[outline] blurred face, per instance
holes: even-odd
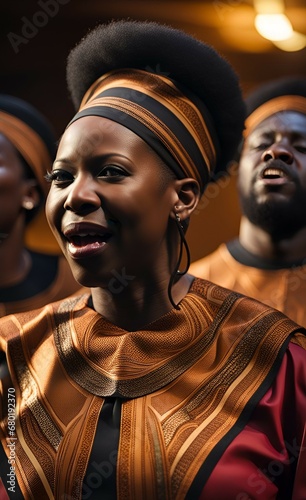
[[[91,116],[81,118],[68,127],[62,138],[50,178],[52,182],[46,206],[47,219],[68,261],[77,280],[82,284],[88,286],[105,286],[111,277],[123,271],[129,275],[137,276],[149,269],[153,272],[159,272],[163,262],[167,262],[167,249],[166,238],[170,212],[175,202],[174,180],[165,180],[165,173],[159,159],[143,140],[126,127],[104,118]]]
[[[11,143],[4,135],[0,134],[0,243],[7,237],[14,227],[22,211],[22,206],[27,186],[27,182],[24,178],[24,168],[15,148]]]
[[[306,225],[306,115],[295,112],[279,112],[265,120],[253,129],[245,141],[239,164],[238,187],[242,210],[244,214],[251,222],[269,232],[276,238],[288,237]]]

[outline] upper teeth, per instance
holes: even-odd
[[[274,175],[282,177],[285,177],[285,173],[282,170],[274,168],[269,168],[265,170],[264,173],[265,177],[267,175]]]
[[[91,236],[95,236],[98,234],[94,232],[90,232],[88,233],[79,233],[78,236],[81,237]]]

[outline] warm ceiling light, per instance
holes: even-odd
[[[285,40],[279,41],[273,41],[274,45],[281,49],[281,50],[291,52],[298,51],[304,49],[306,46],[306,36],[300,33],[294,31],[291,37]]]
[[[293,29],[291,24],[289,20],[286,15],[282,14],[258,14],[255,18],[255,26],[260,35],[267,39],[272,41],[276,41],[285,40],[291,37],[293,33]]]
[[[282,0],[254,0],[254,7],[257,14],[279,14],[284,13],[285,9],[284,1]]]

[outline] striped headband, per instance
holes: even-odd
[[[268,101],[261,105],[250,114],[247,118],[245,124],[244,137],[248,136],[251,130],[258,126],[261,122],[272,115],[282,111],[296,111],[301,113],[306,114],[306,98],[298,95],[285,95],[283,96],[276,97]]]
[[[19,152],[32,170],[44,194],[47,194],[48,186],[44,177],[51,164],[51,158],[47,148],[44,142],[36,132],[24,122],[18,118],[1,110],[0,113],[0,131],[14,146]]]
[[[178,178],[191,177],[197,179],[202,191],[216,163],[215,139],[208,112],[203,103],[195,102],[195,95],[191,99],[181,92],[171,80],[163,76],[141,70],[121,69],[109,72],[98,79],[86,93],[82,101],[78,112],[68,126],[76,120],[84,116],[93,115],[108,118],[125,126],[141,137],[165,162],[175,173]]]

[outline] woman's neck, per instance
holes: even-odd
[[[168,297],[168,287],[169,277],[154,283],[140,283],[135,280],[119,293],[113,294],[108,290],[104,288],[92,288],[92,297],[94,309],[110,322],[128,331],[136,331],[153,322],[174,308]],[[179,303],[185,296],[188,292],[192,282],[193,277],[189,275],[185,275],[172,286],[172,297],[175,304]]]

